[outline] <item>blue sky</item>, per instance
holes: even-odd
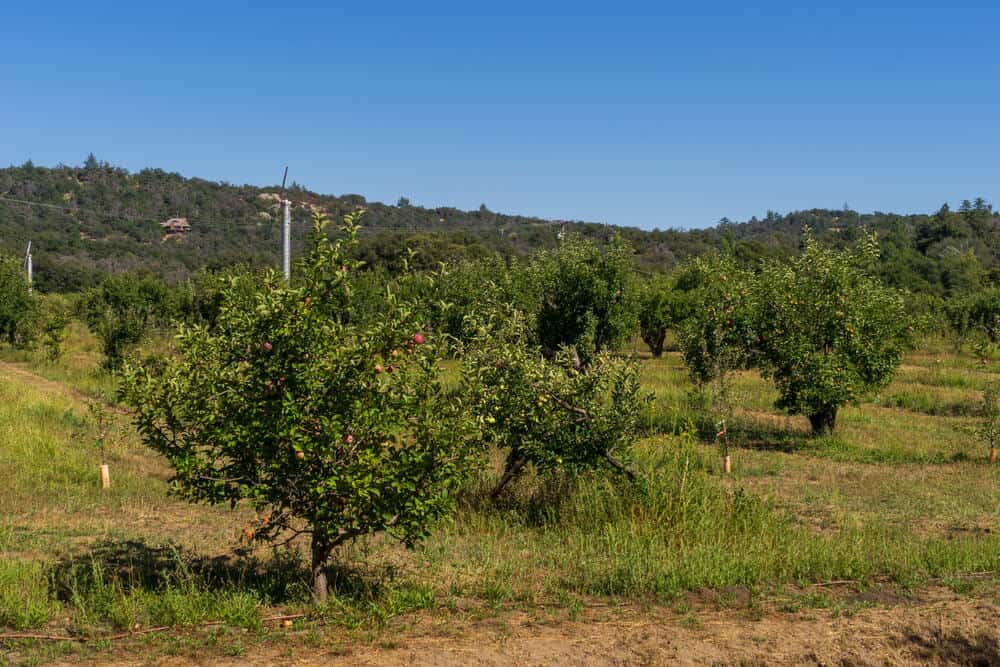
[[[646,227],[703,227],[719,221],[812,207],[913,212],[981,195],[1000,204],[1000,3],[668,3],[253,3],[51,3],[9,3],[0,22],[0,163],[79,164],[92,150],[100,159],[135,170],[150,166],[233,183],[273,184],[288,163],[292,180],[323,193],[357,193],[391,203],[406,195],[414,204],[473,208]]]

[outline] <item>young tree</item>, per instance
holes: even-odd
[[[571,233],[563,239],[556,250],[541,252],[534,258],[529,268],[534,296],[537,301],[537,340],[550,357],[563,347],[571,347],[584,366],[597,353],[617,347],[627,342],[636,330],[636,305],[630,282],[632,269],[631,248],[616,236],[609,248],[603,250],[593,241]]]
[[[514,310],[498,320],[499,326],[486,326],[465,360],[463,381],[471,406],[487,442],[508,452],[503,474],[493,493],[494,498],[530,464],[543,473],[554,470],[574,471],[605,466],[618,471],[633,479],[635,474],[617,457],[625,455],[637,438],[641,409],[647,398],[640,393],[638,365],[600,353],[585,369],[578,369],[571,351],[565,347],[555,358],[547,357],[529,341],[528,328],[522,316]]]
[[[662,357],[667,331],[673,325],[671,292],[673,287],[668,279],[661,276],[655,276],[641,286],[638,298],[639,302],[638,315],[640,336],[654,358]]]
[[[467,470],[472,453],[467,419],[457,398],[446,393],[439,380],[439,345],[423,332],[412,304],[387,295],[381,321],[370,324],[352,322],[349,314],[359,262],[353,258],[359,217],[349,214],[342,225],[343,239],[329,243],[323,217],[315,217],[311,250],[297,269],[298,280],[291,286],[272,270],[263,278],[261,290],[249,298],[238,288],[223,288],[221,309],[214,326],[181,326],[177,353],[155,364],[125,365],[123,398],[136,410],[135,421],[146,444],[166,457],[174,470],[172,491],[193,501],[252,505],[261,515],[251,537],[267,540],[304,534],[311,537],[313,592],[319,602],[327,597],[326,567],[335,547],[360,536],[385,531],[411,546],[427,535],[431,522],[451,508],[453,492]]]
[[[979,411],[979,423],[974,428],[975,435],[988,446],[988,460],[991,464],[995,462],[997,454],[996,448],[1000,438],[1000,387],[994,381],[986,386]]]
[[[40,340],[49,361],[56,361],[63,355],[63,343],[66,337],[66,330],[71,320],[71,307],[66,297],[56,294],[48,294],[38,302],[38,312],[37,335]]]
[[[24,325],[29,319],[33,306],[33,302],[28,292],[28,285],[26,275],[19,261],[11,257],[0,255],[0,334],[8,343],[13,344],[17,343]]]
[[[686,366],[696,384],[705,385],[713,381],[724,384],[727,374],[732,371],[750,367],[752,360],[752,350],[757,337],[752,274],[740,267],[732,256],[712,256],[693,259],[684,269],[684,277],[689,289],[687,298],[690,312],[681,329],[680,342]]]
[[[878,256],[878,245],[873,235],[864,236],[855,251],[834,251],[823,247],[806,232],[802,254],[786,263],[771,262],[758,279],[759,339],[755,345],[760,349],[759,364],[763,372],[775,380],[780,393],[777,405],[794,414],[807,414],[815,434],[834,430],[839,407],[887,384],[901,361],[908,335],[908,324],[901,294],[884,286],[871,274]]]
[[[725,472],[729,472],[728,464],[729,426],[733,421],[734,403],[730,380],[733,371],[750,367],[754,360],[753,346],[757,337],[753,283],[753,274],[740,267],[732,254],[693,259],[679,273],[683,285],[688,288],[683,302],[690,310],[680,329],[679,339],[685,363],[697,389],[694,395],[699,401],[699,408],[710,412],[716,438],[721,446]]]
[[[100,339],[105,358],[104,365],[113,370],[119,368],[128,349],[142,341],[152,325],[168,321],[174,312],[169,290],[163,282],[151,276],[133,275],[121,275],[109,277],[86,295],[81,304],[84,319],[93,333]]]

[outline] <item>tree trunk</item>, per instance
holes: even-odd
[[[313,533],[311,549],[312,547],[311,569],[313,593],[316,604],[321,604],[326,602],[328,594],[328,582],[326,570],[332,548],[324,537]]]
[[[809,415],[809,419],[812,429],[814,435],[822,435],[827,434],[833,431],[836,423],[837,411],[837,407],[829,407]]]
[[[491,494],[491,498],[495,501],[499,499],[501,493],[507,484],[519,475],[522,471],[527,462],[518,449],[513,448],[508,456],[505,465],[505,469],[501,479]]]
[[[659,358],[663,355],[666,332],[664,331],[662,335],[658,332],[655,334],[648,334],[642,338],[647,345],[653,358]]]

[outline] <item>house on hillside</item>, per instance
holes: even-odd
[[[165,238],[178,237],[182,237],[191,229],[191,225],[186,218],[172,218],[164,222],[160,223],[160,225],[163,229],[165,234]]]

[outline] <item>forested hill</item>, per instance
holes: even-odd
[[[362,195],[321,195],[294,185],[287,190],[293,205],[294,244],[301,249],[312,210],[321,210],[334,218],[365,208],[362,250],[370,266],[395,270],[414,248],[417,267],[432,267],[443,261],[498,253],[508,257],[523,256],[536,249],[554,245],[561,229],[605,239],[616,231],[632,243],[639,267],[649,270],[668,269],[690,256],[725,248],[750,264],[764,257],[794,253],[799,248],[803,227],[808,225],[819,239],[835,245],[851,244],[865,227],[877,231],[883,247],[883,275],[893,285],[941,294],[967,290],[1000,279],[1000,219],[983,199],[963,202],[954,212],[946,207],[927,215],[862,214],[849,210],[816,209],[783,215],[770,212],[764,217],[737,224],[724,220],[710,229],[651,231],[575,221],[555,221],[494,213],[484,206],[475,211],[412,206],[403,198],[395,205],[366,201]],[[0,250],[20,256],[31,240],[39,289],[65,292],[94,285],[105,273],[145,270],[175,282],[201,267],[217,268],[239,263],[256,267],[276,265],[280,241],[277,186],[267,188],[214,182],[149,168],[134,174],[90,157],[82,167],[39,168],[30,163],[0,170]],[[160,223],[172,218],[187,218],[192,228],[182,236],[166,238]]]

